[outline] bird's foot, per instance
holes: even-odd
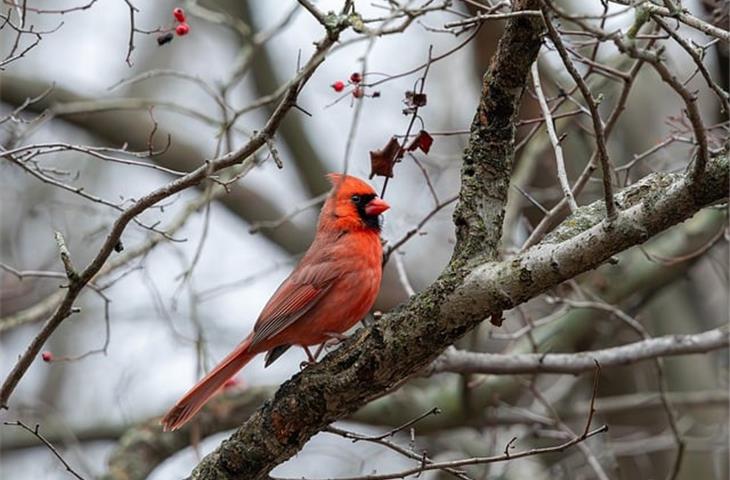
[[[314,354],[313,355],[307,346],[302,346],[308,358],[300,363],[300,370],[301,370],[317,362],[317,360],[325,348],[337,345],[348,338],[348,336],[340,333],[332,332],[326,332],[322,335],[329,338],[319,345]]]
[[[325,344],[334,345],[336,345],[350,337],[348,336],[340,333],[332,332],[326,332],[325,331],[324,336],[329,337],[329,340],[326,341]]]
[[[305,352],[307,356],[307,360],[302,361],[300,364],[300,370],[302,370],[307,367],[315,363],[317,358],[319,354],[319,348],[317,351],[313,356],[311,352],[307,346],[302,346],[302,347]]]

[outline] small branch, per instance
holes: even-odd
[[[677,20],[684,24],[700,31],[707,35],[714,37],[726,42],[730,42],[730,31],[719,28],[692,15],[686,10],[681,8],[673,11],[650,2],[640,2],[640,7],[650,14],[657,15]],[[631,6],[635,3],[634,0],[611,0],[612,3],[616,3],[624,5]]]
[[[455,350],[448,351],[434,362],[428,372],[432,374],[442,372],[465,373],[502,374],[550,373],[576,374],[596,369],[596,361],[604,368],[631,364],[660,357],[695,354],[726,348],[730,343],[730,334],[726,328],[718,328],[701,333],[689,335],[669,335],[606,349],[569,354],[552,353],[542,354],[504,354],[478,353]]]
[[[322,25],[327,29],[327,23],[325,15],[315,6],[308,0],[298,0],[299,4],[303,7]]]
[[[266,143],[275,164],[279,169],[283,169],[283,162],[281,158],[273,138],[268,136],[266,139]]]
[[[707,136],[707,132],[697,104],[697,98],[695,94],[689,92],[669,69],[660,60],[658,55],[638,49],[633,45],[623,43],[620,40],[615,42],[621,50],[636,58],[640,58],[651,64],[662,79],[666,83],[681,97],[685,104],[687,115],[690,121],[698,147],[697,153],[691,173],[691,178],[697,183],[699,188],[709,157],[709,153]]]
[[[705,80],[709,88],[712,89],[722,106],[722,110],[726,116],[730,116],[730,105],[729,103],[730,95],[720,87],[712,78],[709,72],[703,62],[703,58],[692,45],[678,33],[665,21],[657,15],[653,15],[653,20],[670,36],[682,47],[693,60],[697,68]]]
[[[326,192],[302,203],[297,207],[279,218],[274,220],[260,221],[252,223],[249,229],[249,233],[253,234],[265,229],[272,229],[277,228],[289,221],[301,213],[317,206],[323,202],[330,193]]]
[[[394,436],[395,434],[408,428],[417,423],[421,420],[432,415],[437,415],[441,413],[441,410],[437,407],[433,408],[402,424],[383,434],[375,436],[369,437],[365,437],[374,440],[382,440],[386,438]]]
[[[134,35],[136,30],[135,23],[135,12],[139,11],[131,2],[131,0],[123,0],[127,5],[129,10],[130,20],[130,30],[128,43],[128,47],[125,60],[130,69],[133,65],[131,58],[132,53],[135,48],[134,43]]]
[[[481,14],[467,19],[454,22],[446,23],[443,28],[448,29],[458,27],[468,26],[491,20],[503,20],[511,18],[529,16],[533,16],[537,17],[541,16],[541,12],[538,10],[521,10],[523,11],[507,12],[503,13]]]
[[[3,422],[4,425],[9,426],[17,426],[31,433],[41,441],[53,454],[64,466],[69,473],[79,480],[84,480],[84,478],[80,475],[70,466],[53,445],[40,434],[39,429],[40,426],[37,424],[32,428],[20,421],[16,421],[12,422]]]
[[[531,67],[531,72],[536,95],[545,120],[546,129],[554,150],[558,177],[565,198],[570,208],[571,212],[577,211],[578,206],[572,193],[568,179],[560,140],[557,135],[555,129],[549,106],[545,98],[542,88],[539,75],[538,63],[536,60]]]
[[[407,449],[383,438],[375,438],[362,435],[335,427],[328,427],[325,432],[331,433],[356,442],[361,441],[379,444],[408,458],[419,461],[426,465],[433,464],[433,460],[427,456],[424,450],[420,455],[411,449]],[[441,470],[449,473],[462,480],[469,480],[471,479],[459,470],[452,468],[446,467]]]
[[[144,30],[136,27],[135,16],[140,10],[136,7],[135,7],[131,0],[123,0],[129,9],[130,27],[127,51],[125,61],[130,68],[133,67],[132,57],[132,53],[135,49],[134,38],[135,33],[148,34],[155,33],[161,31],[159,27],[152,30]]]
[[[474,457],[465,459],[449,461],[429,463],[422,463],[417,467],[412,468],[388,474],[376,474],[364,476],[350,477],[342,477],[334,479],[322,479],[325,480],[385,480],[402,479],[414,475],[418,475],[426,471],[441,470],[448,468],[455,468],[473,465],[482,465],[508,461],[526,457],[551,453],[562,452],[580,443],[589,438],[607,431],[608,427],[605,425],[591,431],[585,436],[577,436],[563,443],[550,447],[536,448],[515,453],[508,453],[500,455],[487,457]],[[274,480],[296,480],[279,477],[270,477]]]
[[[550,402],[545,396],[537,387],[534,381],[527,385],[528,389],[532,392],[536,400],[550,413],[552,418],[546,419],[548,423],[556,427],[568,438],[585,438],[585,436],[590,434],[589,427],[593,417],[594,412],[590,410],[587,419],[587,425],[583,435],[579,436],[561,419],[558,413]],[[609,480],[608,476],[589,446],[583,443],[579,443],[578,448],[585,458],[588,464],[594,471],[598,480]],[[598,375],[594,374],[593,402],[597,393],[597,385]]]
[[[394,259],[399,281],[408,297],[415,295],[415,290],[412,285],[409,279],[408,274],[401,255],[396,255]]]
[[[66,275],[70,282],[75,282],[79,280],[79,276],[72,263],[70,253],[66,245],[65,240],[62,234],[58,231],[54,234],[57,245],[59,251],[60,257],[65,269]]]
[[[583,439],[588,435],[593,418],[596,412],[595,403],[596,399],[598,395],[598,387],[601,370],[601,366],[598,360],[594,359],[595,367],[593,380],[592,393],[590,401],[589,413],[584,430],[583,435]]]
[[[393,244],[388,246],[383,255],[383,266],[387,263],[391,255],[395,252],[411,239],[415,235],[420,232],[423,228],[430,220],[434,216],[442,209],[458,200],[458,196],[454,196],[438,204],[422,218],[416,226],[405,233],[400,239],[396,240]]]
[[[548,33],[562,60],[564,65],[578,87],[590,111],[594,129],[599,161],[602,169],[603,185],[606,206],[607,220],[612,223],[617,217],[617,211],[613,196],[613,188],[611,180],[611,164],[607,150],[605,130],[600,114],[597,103],[585,81],[572,62],[559,34],[551,22],[546,7],[543,3],[544,22],[547,28]]]

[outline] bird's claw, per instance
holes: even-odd
[[[340,333],[332,332],[327,332],[323,334],[330,339],[325,342],[325,343],[331,345],[336,345],[341,342],[349,338],[348,336]]]

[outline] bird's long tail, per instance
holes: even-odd
[[[178,429],[190,420],[217,391],[222,387],[224,383],[247,364],[257,353],[248,351],[252,340],[248,338],[240,344],[212,370],[184,395],[167,413],[161,421],[164,431],[173,431]]]

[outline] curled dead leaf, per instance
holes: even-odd
[[[376,175],[393,178],[393,166],[403,155],[403,151],[396,137],[391,137],[387,144],[382,149],[370,151],[371,167],[370,179],[371,178]]]
[[[425,130],[421,130],[411,142],[406,149],[409,151],[413,151],[419,149],[425,153],[428,154],[432,145],[434,140],[432,136]]]

